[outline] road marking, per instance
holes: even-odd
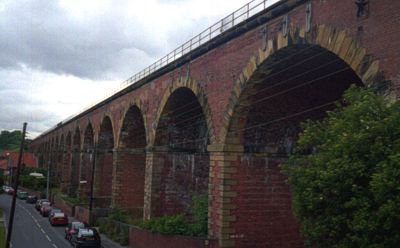
[[[41,226],[38,221],[39,220],[35,218],[28,209],[21,205],[22,204],[17,203],[17,206],[21,208],[26,212],[29,214],[36,224],[41,231],[46,237],[51,244],[54,248],[58,248],[58,246],[53,242],[52,241],[50,237],[49,237]],[[10,242],[10,247],[13,247],[11,243]]]

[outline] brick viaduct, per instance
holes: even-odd
[[[304,120],[321,118],[332,105],[351,84],[365,85],[394,100],[398,96],[400,83],[400,14],[400,1],[384,0],[371,0],[359,14],[354,1],[344,0],[283,0],[221,34],[195,50],[67,121],[61,123],[32,142],[31,148],[40,158],[41,166],[46,167],[51,163],[63,191],[70,194],[89,195],[93,161],[95,157],[94,184],[95,208],[119,207],[144,218],[179,213],[189,215],[192,195],[202,193],[208,193],[208,237],[218,239],[219,247],[304,247],[299,228],[291,208],[291,193],[280,167],[300,130],[299,123]]]

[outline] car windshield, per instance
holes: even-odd
[[[78,238],[81,240],[95,240],[95,236],[93,230],[89,229],[79,229]]]
[[[50,206],[50,202],[43,202],[42,205],[43,207],[47,207]]]
[[[64,213],[55,213],[54,216],[55,218],[64,217]]]
[[[72,224],[72,228],[75,229],[79,229],[84,227],[84,224],[81,222],[73,222]]]

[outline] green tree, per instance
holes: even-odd
[[[22,136],[22,132],[20,131],[9,131],[3,130],[5,131],[1,131],[0,136],[0,151],[3,150],[18,150],[19,147],[21,142]]]
[[[351,87],[344,95],[344,101],[322,121],[310,121],[304,124],[304,131],[300,136],[295,150],[284,169],[288,176],[293,192],[293,206],[297,215],[301,222],[303,232],[307,238],[309,245],[313,247],[383,247],[400,247],[400,106],[398,102],[390,104],[370,90]]]

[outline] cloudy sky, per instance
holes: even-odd
[[[21,129],[23,122],[28,122],[28,129],[31,139],[66,118],[78,112],[113,90],[123,81],[174,49],[220,19],[247,3],[250,0],[91,0],[0,0],[0,130]]]

